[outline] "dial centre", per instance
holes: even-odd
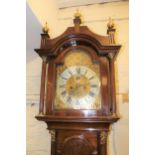
[[[76,75],[71,76],[67,81],[66,84],[66,92],[75,98],[81,98],[88,94],[90,90],[90,83],[89,81],[85,76],[81,75],[82,76]]]

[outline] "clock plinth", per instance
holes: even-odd
[[[39,115],[35,117],[39,120],[46,122],[51,136],[51,155],[107,155],[107,139],[110,125],[119,119],[116,112],[115,86],[114,71],[114,61],[121,46],[115,44],[114,39],[113,29],[108,29],[108,36],[100,36],[90,31],[87,26],[80,26],[78,17],[76,16],[75,27],[69,27],[63,34],[56,38],[51,39],[48,34],[42,34],[41,48],[34,50],[43,58],[41,85],[40,102]]]

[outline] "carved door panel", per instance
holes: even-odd
[[[77,131],[59,131],[61,132],[57,132],[57,151],[56,149],[57,155],[97,155],[97,133],[93,133],[91,132],[89,133]]]
[[[72,136],[68,138],[64,141],[64,144],[62,150],[62,155],[91,155],[92,153],[92,148],[89,142],[82,136]]]

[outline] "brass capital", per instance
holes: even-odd
[[[108,52],[108,57],[111,59],[113,59],[114,55],[114,53],[110,52],[109,54]]]
[[[107,139],[108,133],[104,131],[101,131],[100,136],[100,142],[101,144],[105,144],[107,141]]]
[[[48,61],[47,60],[47,56],[42,56],[43,63],[44,62]]]

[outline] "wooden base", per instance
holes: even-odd
[[[110,124],[106,123],[105,124],[103,123],[78,123],[60,123],[56,122],[54,123],[48,122],[48,130],[50,131],[51,135],[51,155],[107,155],[107,148],[106,144],[107,142],[108,132]],[[78,126],[78,127],[75,126],[79,125]]]
[[[46,122],[51,135],[51,155],[107,155],[107,140],[109,128],[112,123],[116,122],[119,118],[117,115],[113,115],[104,117],[90,118],[84,118],[76,117],[76,119],[73,117],[69,117],[63,118],[59,117],[40,115],[39,115],[35,117],[39,120],[44,121]]]

